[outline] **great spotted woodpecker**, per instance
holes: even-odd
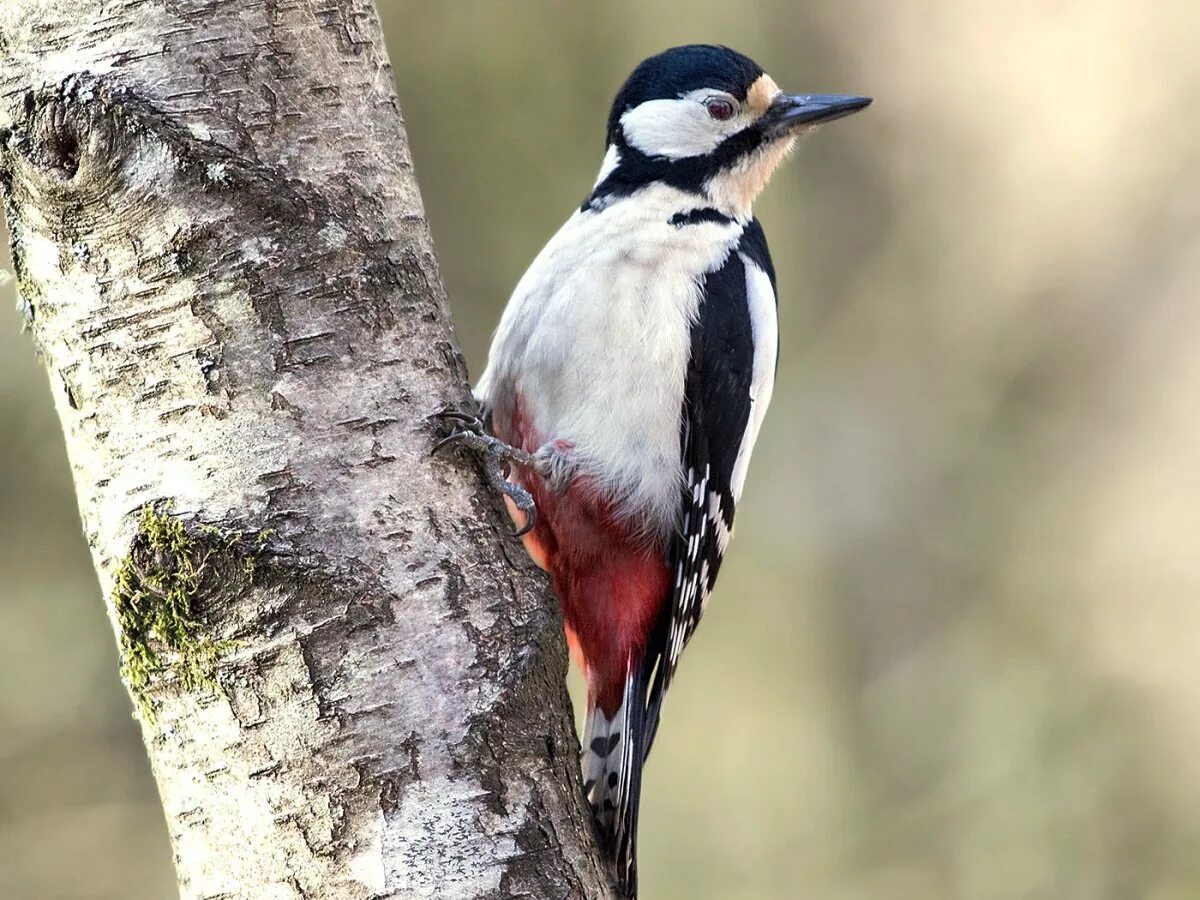
[[[778,345],[775,275],[762,228],[751,213],[752,203],[804,131],[867,107],[868,97],[784,94],[753,60],[722,46],[683,46],[652,56],[634,70],[616,97],[608,120],[606,153],[592,192],[531,264],[509,301],[493,340],[487,367],[475,388],[483,421],[453,411],[441,414],[459,426],[436,446],[461,443],[486,455],[490,480],[505,496],[530,555],[551,574],[572,656],[586,677],[588,707],[581,765],[587,793],[623,891],[636,896],[635,844],[642,770],[682,651],[700,620],[727,547],[749,459],[772,392]]]

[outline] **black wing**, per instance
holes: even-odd
[[[735,507],[733,472],[751,416],[755,350],[746,268],[743,255],[768,274],[774,294],[775,277],[762,228],[755,219],[748,225],[737,248],[721,268],[705,277],[699,315],[692,332],[692,343],[681,421],[681,448],[686,482],[681,501],[681,519],[670,548],[670,565],[674,575],[673,589],[647,651],[645,666],[656,666],[648,695],[643,757],[648,755],[657,727],[662,701],[673,678],[680,657],[699,622],[716,581],[733,526]]]

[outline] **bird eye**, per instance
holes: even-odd
[[[733,117],[735,110],[734,104],[726,98],[709,98],[706,102],[706,109],[711,118],[721,121],[727,120]]]

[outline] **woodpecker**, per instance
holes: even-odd
[[[584,785],[620,889],[636,897],[636,835],[642,769],[656,734],[663,700],[712,591],[730,536],[750,457],[773,390],[778,348],[775,274],[762,227],[752,214],[752,203],[801,135],[818,125],[865,108],[870,98],[824,94],[786,95],[754,61],[724,46],[692,45],[669,49],[640,63],[617,94],[608,119],[604,160],[590,194],[535,259],[514,290],[493,339],[487,366],[474,391],[482,417],[451,410],[437,414],[455,426],[434,448],[462,444],[482,454],[490,483],[503,494],[530,556],[551,575],[571,654],[587,680],[587,711],[581,763]]]

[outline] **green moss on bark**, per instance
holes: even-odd
[[[211,526],[192,526],[170,513],[170,506],[143,507],[130,552],[117,569],[113,601],[120,628],[121,673],[144,720],[154,721],[154,703],[150,693],[152,682],[171,681],[182,691],[221,690],[216,671],[220,659],[236,645],[236,641],[214,638],[200,615],[199,600],[220,591],[238,592],[253,582],[256,554],[262,549],[263,535],[248,543],[239,532],[227,533]]]

